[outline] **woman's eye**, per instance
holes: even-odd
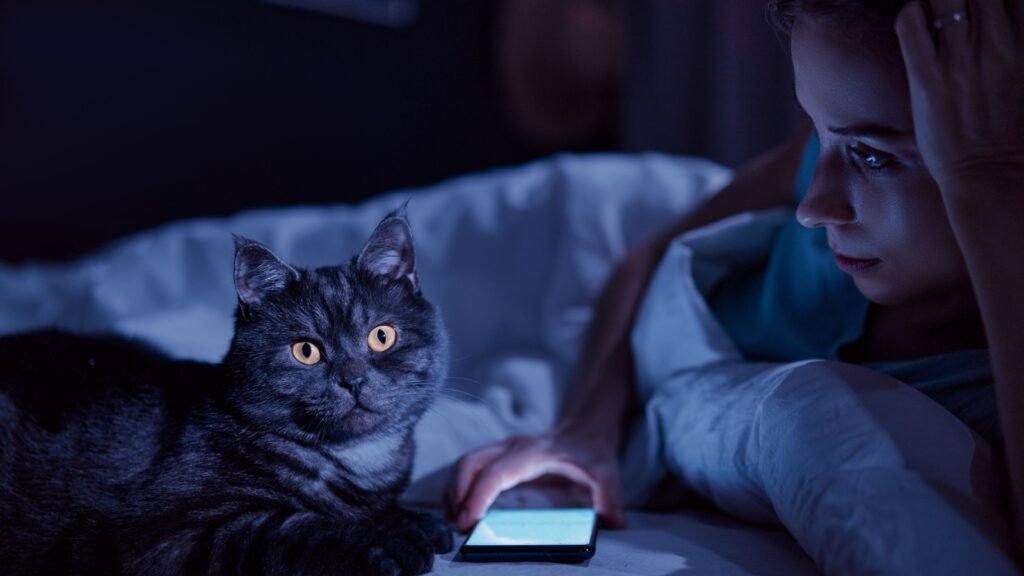
[[[317,345],[308,341],[298,341],[293,344],[291,349],[294,358],[299,362],[305,365],[310,366],[317,364],[321,361],[321,352]]]
[[[849,150],[857,160],[861,164],[869,169],[880,172],[885,171],[892,163],[891,158],[886,155],[876,151],[858,146],[850,146]]]
[[[383,352],[391,348],[395,343],[397,339],[397,335],[395,329],[389,325],[380,325],[373,328],[368,335],[368,346],[375,352]]]

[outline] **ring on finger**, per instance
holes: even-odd
[[[932,27],[936,30],[941,30],[953,24],[966,23],[968,20],[967,12],[964,10],[959,10],[941,17],[935,18],[932,23]]]

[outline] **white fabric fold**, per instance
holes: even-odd
[[[672,244],[650,283],[631,335],[639,390],[645,405],[645,422],[634,436],[626,461],[626,485],[637,488],[630,496],[636,501],[669,473],[726,512],[754,522],[782,523],[820,567],[830,574],[1016,574],[1016,570],[1004,552],[1009,540],[998,482],[1001,474],[990,446],[937,403],[889,376],[855,365],[817,360],[781,364],[745,363],[709,311],[702,290],[735,267],[766,255],[773,234],[790,212],[774,211],[740,215],[682,236]]]

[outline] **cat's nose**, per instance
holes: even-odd
[[[366,379],[362,376],[355,376],[353,377],[347,377],[342,379],[342,387],[349,389],[356,401],[358,401],[361,388],[361,386]]]

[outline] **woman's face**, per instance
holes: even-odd
[[[796,214],[803,226],[825,228],[839,268],[852,276],[859,290],[871,301],[881,304],[898,304],[969,288],[967,271],[947,217],[939,190],[924,166],[916,145],[905,71],[897,47],[870,49],[833,26],[798,20],[791,33],[796,96],[812,120],[820,139],[821,151],[811,185]]]

